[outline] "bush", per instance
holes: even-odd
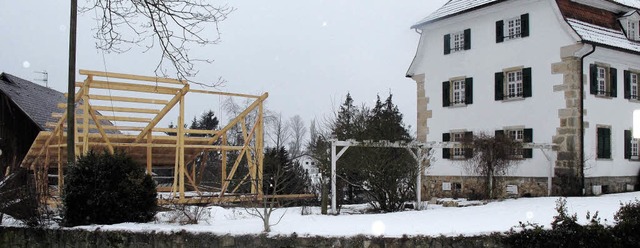
[[[44,206],[38,201],[34,180],[25,168],[18,168],[17,170],[0,181],[0,225],[2,222],[2,218],[5,213],[25,224],[25,225],[33,227],[42,225],[44,221],[44,214],[39,210],[44,210]]]
[[[616,235],[619,240],[625,247],[629,247],[634,246],[640,244],[640,201],[636,200],[635,202],[631,202],[627,204],[622,204],[621,202],[621,207],[618,212],[614,215],[614,219],[616,222],[616,226],[613,228]]]
[[[90,224],[109,224],[125,222],[147,222],[153,219],[157,210],[156,187],[150,175],[146,175],[141,166],[137,164],[123,152],[117,152],[112,155],[106,152],[100,154],[90,151],[87,155],[80,157],[75,165],[69,166],[65,181],[63,199],[63,225],[70,226]]]
[[[557,214],[551,224],[552,230],[546,229],[541,225],[529,223],[520,223],[516,231],[513,227],[506,235],[504,242],[513,247],[599,247],[618,247],[619,245],[616,241],[612,228],[605,226],[601,223],[597,211],[593,216],[588,212],[586,218],[590,221],[588,225],[583,226],[578,223],[576,214],[570,215],[567,210],[566,205],[566,199],[562,198],[556,202],[556,208]]]

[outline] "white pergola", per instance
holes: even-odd
[[[414,141],[409,143],[405,142],[373,141],[368,140],[362,141],[358,141],[350,139],[345,141],[341,141],[336,139],[330,139],[331,145],[331,191],[332,195],[331,202],[331,214],[337,214],[337,200],[336,177],[337,160],[343,155],[350,146],[386,148],[394,148],[407,149],[416,161],[419,169],[416,180],[416,198],[415,209],[421,209],[421,186],[422,172],[424,168],[428,167],[429,163],[423,163],[426,159],[433,155],[432,148],[454,148],[463,145],[459,142],[418,142]],[[551,190],[555,157],[553,154],[547,154],[546,150],[552,150],[554,144],[547,144],[525,143],[522,148],[540,149],[543,153],[549,163],[548,185],[548,195],[551,195]],[[338,153],[337,147],[342,147]]]

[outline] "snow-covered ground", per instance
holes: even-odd
[[[289,235],[295,233],[299,236],[354,236],[359,234],[392,237],[423,235],[436,236],[442,235],[453,236],[461,235],[470,236],[495,232],[504,232],[517,225],[520,221],[537,223],[549,228],[554,215],[557,197],[544,197],[540,198],[529,198],[511,199],[489,203],[485,205],[461,207],[445,207],[431,203],[425,210],[382,214],[360,214],[365,205],[348,206],[340,216],[320,215],[318,206],[306,209],[312,213],[303,215],[301,207],[295,207],[276,210],[272,216],[272,221],[276,221],[284,214],[279,224],[272,227],[271,235]],[[176,223],[170,223],[171,214],[166,212],[157,213],[157,221],[143,224],[129,223],[110,225],[96,225],[76,227],[86,229],[171,232],[184,230],[190,232],[208,232],[225,235],[258,234],[262,232],[262,223],[260,219],[251,215],[243,208],[224,208],[215,206],[207,208],[208,212],[198,225],[180,225]],[[587,211],[597,212],[605,224],[614,224],[613,216],[618,210],[621,203],[628,203],[640,198],[640,192],[613,194],[594,197],[567,197],[567,206],[570,214],[577,213],[580,223],[587,224],[585,217]],[[4,225],[11,224],[5,217]]]

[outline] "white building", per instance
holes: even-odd
[[[505,189],[507,184],[517,186],[519,195],[547,195],[547,178],[551,175],[553,180],[552,193],[565,195],[630,191],[636,183],[640,166],[638,159],[638,141],[631,139],[632,111],[640,108],[638,81],[640,74],[640,17],[638,0],[452,0],[413,26],[421,35],[416,55],[407,73],[417,84],[418,136],[419,141],[455,141],[471,133],[505,133],[525,142],[557,144],[557,151],[547,153],[555,163],[550,163],[542,150],[536,149],[523,152],[521,163],[500,180],[500,188]],[[423,186],[426,195],[466,195],[481,189],[476,177],[464,169],[464,149],[444,149],[436,152],[436,158],[427,170]]]

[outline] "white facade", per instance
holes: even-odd
[[[485,7],[437,18],[414,26],[421,34],[416,56],[407,73],[407,77],[424,76],[424,91],[427,112],[426,141],[444,141],[443,133],[470,131],[475,133],[482,132],[493,135],[496,130],[515,129],[533,129],[532,142],[552,144],[560,124],[560,111],[566,107],[565,91],[553,90],[565,80],[566,75],[552,73],[552,65],[563,60],[562,48],[583,43],[580,35],[565,20],[555,0],[520,0],[491,3]],[[595,51],[584,58],[583,68],[585,124],[584,149],[584,177],[636,176],[640,168],[640,161],[625,159],[624,130],[631,130],[633,110],[640,109],[640,102],[623,98],[623,87],[624,70],[640,71],[640,56],[636,53],[596,45]],[[509,100],[495,100],[495,73],[520,68],[531,68],[531,97]],[[605,64],[617,69],[617,97],[597,97],[589,92],[590,73],[589,65],[595,63]],[[454,82],[460,78],[472,78],[472,103],[459,106],[443,106],[443,81]],[[551,163],[540,150],[534,150],[531,158],[523,159],[521,163],[509,172],[509,176],[526,177],[549,177]],[[425,174],[429,176],[469,176],[463,165],[465,160],[442,158],[443,150],[438,150]],[[528,14],[528,36],[505,40],[501,42],[496,41],[496,21],[505,21]],[[453,34],[470,28],[470,49],[445,53],[446,34]],[[596,127],[611,127],[611,159],[601,159],[596,156],[597,144]],[[591,50],[592,45],[585,45],[585,49]],[[548,152],[553,159],[556,153]]]

